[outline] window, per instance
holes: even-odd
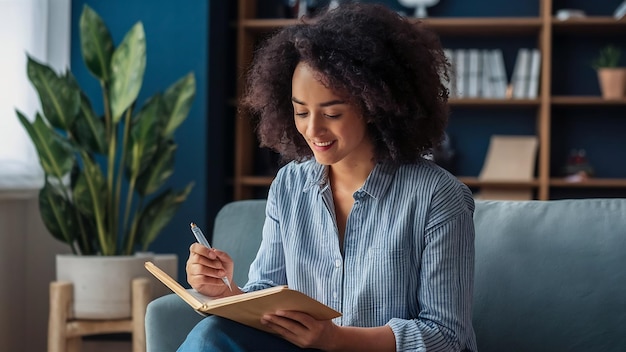
[[[43,182],[43,175],[36,152],[28,136],[16,116],[15,109],[18,109],[30,118],[34,118],[36,111],[40,110],[38,98],[34,89],[28,80],[26,72],[26,54],[30,55],[39,61],[47,63],[60,73],[69,67],[70,47],[70,38],[71,0],[0,0],[0,41],[3,47],[3,53],[0,57],[0,190],[27,190],[40,188]]]

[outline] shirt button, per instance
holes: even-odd
[[[335,261],[335,265],[337,268],[341,267],[342,262],[340,262],[342,261],[338,259]]]
[[[335,298],[336,299],[338,295],[337,296],[337,292],[333,292],[332,294],[333,298]]]

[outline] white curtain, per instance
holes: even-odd
[[[70,40],[71,0],[0,0],[0,43],[2,43],[2,52],[0,56],[0,192],[39,189],[43,183],[43,174],[33,145],[16,116],[15,109],[19,109],[28,117],[33,119],[36,111],[40,110],[38,98],[34,89],[28,80],[26,72],[27,54],[39,61],[50,65],[59,73],[69,67],[70,49]]]
[[[0,329],[0,351],[45,351],[47,338],[48,286],[55,276],[54,257],[56,253],[68,253],[67,246],[56,240],[46,231],[39,214],[37,196],[37,190],[42,185],[43,177],[36,152],[15,113],[16,108],[32,119],[36,110],[40,110],[37,95],[27,78],[26,69],[26,53],[40,61],[48,63],[58,71],[63,71],[69,66],[70,46],[70,0],[0,0],[0,283]]]

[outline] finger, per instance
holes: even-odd
[[[214,254],[210,255],[211,254],[205,255],[203,253],[191,252],[189,257],[187,261],[187,267],[197,264],[218,270],[222,270],[225,269],[224,263]],[[210,252],[213,250],[206,249]]]
[[[222,251],[215,248],[210,251],[216,256],[216,258],[225,263],[231,262],[233,261],[232,259],[227,252]]]
[[[261,323],[265,326],[269,328],[277,334],[288,341],[297,345],[297,341],[295,340],[297,336],[296,334],[287,328],[279,324],[277,320],[267,316],[261,318]]]
[[[216,255],[212,249],[208,248],[201,244],[196,242],[197,243],[193,243],[190,247],[190,256],[191,254],[195,254],[212,259],[216,259]]]
[[[226,275],[226,271],[221,267],[221,263],[216,263],[210,262],[208,263],[190,263],[187,267],[187,273],[194,275],[202,275],[216,278],[220,278]]]
[[[287,334],[297,336],[302,334],[308,328],[300,322],[292,319],[274,314],[267,314],[262,317],[265,320],[277,327],[281,330],[284,330],[284,333]]]
[[[215,287],[220,286],[224,286],[224,284],[221,278],[211,277],[213,276],[201,275],[192,274],[188,276],[188,280],[190,284],[200,286],[211,286]]]
[[[306,328],[307,328],[311,325],[316,321],[313,317],[308,314],[302,312],[296,311],[283,310],[279,310],[274,313],[276,316],[285,318],[298,323]]]

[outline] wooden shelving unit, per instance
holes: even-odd
[[[442,36],[479,37],[501,37],[534,36],[541,53],[540,95],[537,99],[502,100],[496,99],[450,99],[450,107],[511,109],[526,108],[535,109],[536,127],[536,134],[539,140],[539,148],[536,178],[529,182],[484,182],[475,177],[458,176],[460,180],[469,186],[477,188],[486,186],[511,189],[520,188],[535,188],[538,199],[545,200],[550,199],[550,188],[626,188],[626,178],[592,179],[583,182],[575,183],[551,176],[550,161],[552,114],[552,107],[592,107],[600,109],[606,107],[624,107],[626,118],[626,99],[614,100],[605,100],[598,96],[552,96],[552,76],[553,60],[554,34],[612,35],[626,33],[626,19],[618,20],[611,17],[591,17],[562,21],[554,18],[553,0],[539,0],[539,13],[537,17],[429,18],[423,22]],[[254,45],[259,38],[286,25],[297,23],[297,19],[256,19],[256,0],[238,0],[237,41],[238,93],[244,89],[242,77],[252,58]],[[255,189],[270,186],[273,175],[254,175],[253,164],[257,141],[246,118],[241,116],[236,120],[235,135],[235,167],[233,181],[234,199],[242,199],[251,198]]]

